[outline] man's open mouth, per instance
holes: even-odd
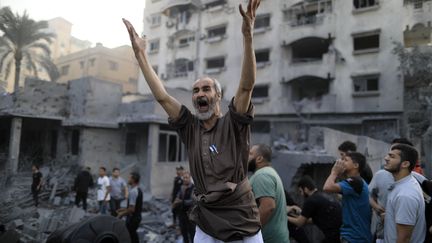
[[[202,112],[208,111],[209,107],[209,104],[207,100],[203,99],[199,99],[198,101],[197,99],[197,103],[198,109],[201,113]]]

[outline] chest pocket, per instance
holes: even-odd
[[[211,158],[210,169],[213,173],[213,177],[214,176],[221,179],[224,178],[231,177],[232,174],[235,167],[235,158],[230,154],[231,152],[226,146],[222,146],[215,154],[215,152],[211,153],[210,158]]]

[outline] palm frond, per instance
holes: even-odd
[[[51,81],[55,81],[54,82],[60,77],[60,74],[57,67],[53,62],[49,56],[39,56],[39,58],[38,62],[47,72],[50,77]]]
[[[37,56],[34,52],[28,51],[23,52],[23,54],[25,58],[25,62],[28,70],[33,72],[36,78],[37,77],[38,77],[37,65],[36,64],[34,60],[33,61],[33,56]]]

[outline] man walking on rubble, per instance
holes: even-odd
[[[75,204],[78,208],[81,200],[83,204],[83,208],[86,212],[87,208],[87,201],[88,191],[89,187],[92,187],[94,182],[93,181],[92,175],[90,173],[90,167],[87,167],[81,171],[77,176],[75,179],[74,185],[74,189],[76,193],[75,202]]]
[[[37,165],[32,165],[32,181],[31,190],[35,206],[36,207],[38,207],[39,203],[38,202],[39,193],[41,189],[42,185],[42,179],[43,175],[42,174],[39,170],[39,166]]]
[[[194,242],[214,242],[223,241],[262,242],[261,229],[259,214],[247,176],[247,170],[250,134],[250,125],[253,119],[253,112],[254,108],[250,101],[256,77],[256,63],[253,45],[253,29],[256,12],[261,0],[249,0],[246,13],[240,4],[239,8],[243,19],[242,29],[244,54],[240,82],[235,96],[230,103],[228,113],[222,116],[220,106],[222,96],[220,83],[213,78],[205,77],[194,81],[192,99],[196,114],[192,115],[189,109],[167,93],[165,87],[152,68],[146,53],[146,39],[139,37],[130,22],[124,20],[130,37],[135,54],[146,81],[156,99],[168,114],[171,127],[175,128],[187,148],[191,173],[196,189],[197,205],[192,209],[191,218],[197,224]]]

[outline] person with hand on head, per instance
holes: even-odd
[[[253,29],[257,10],[260,4],[260,0],[249,0],[246,11],[239,4],[239,10],[243,20],[242,27],[244,53],[240,80],[237,91],[229,106],[228,114],[222,115],[220,105],[222,97],[221,85],[216,79],[205,77],[199,79],[193,83],[192,92],[192,102],[195,109],[195,115],[185,106],[168,93],[149,62],[146,52],[147,42],[145,37],[139,37],[131,23],[123,18],[123,21],[128,31],[134,52],[145,79],[155,98],[168,114],[170,126],[176,130],[187,149],[191,174],[195,185],[196,206],[191,210],[191,218],[197,226],[195,235],[194,242],[240,241],[245,242],[262,242],[261,227],[258,210],[247,176],[247,170],[250,134],[250,125],[253,120],[254,108],[251,102],[251,97],[256,77],[256,62],[253,44]]]
[[[338,193],[342,195],[342,226],[340,230],[341,238],[341,243],[370,243],[372,240],[372,236],[370,230],[371,211],[369,203],[369,198],[368,187],[365,181],[360,175],[360,173],[364,168],[367,159],[361,154],[357,152],[350,152],[345,155],[343,159],[338,159],[335,163],[328,178],[326,180],[323,188],[325,192]],[[347,178],[339,182],[336,182],[337,178],[342,175]]]

